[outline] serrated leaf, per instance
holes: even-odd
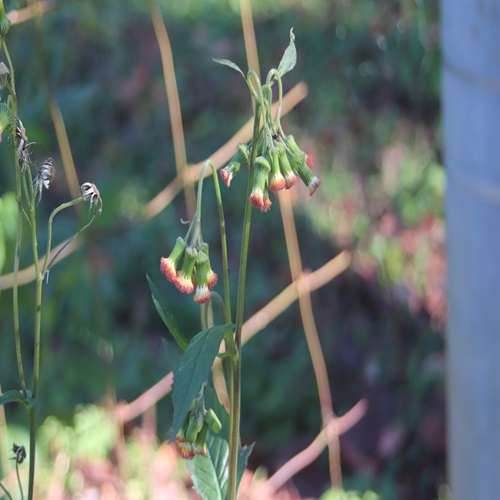
[[[284,53],[277,70],[280,76],[283,77],[286,73],[290,71],[295,67],[296,63],[296,48],[294,43],[295,37],[293,33],[293,27],[290,31],[290,42],[287,48]]]
[[[197,456],[192,460],[186,461],[187,466],[191,473],[195,489],[199,493],[203,500],[223,500],[227,498],[228,482],[229,456],[229,446],[227,441],[219,435],[214,435],[210,432],[207,438],[207,456]],[[248,458],[253,448],[253,443],[252,445],[241,448],[238,455],[237,474],[237,488],[238,488],[247,464]]]
[[[188,468],[192,475],[194,487],[203,500],[223,500],[227,499],[229,447],[227,441],[222,438],[215,436],[209,432],[207,439],[207,456],[197,456],[192,460],[186,461]]]
[[[174,438],[180,428],[185,417],[194,398],[199,392],[203,383],[207,382],[210,372],[210,370],[216,357],[225,332],[233,328],[233,324],[225,324],[216,326],[200,332],[190,342],[182,358],[179,366],[174,375],[173,398],[174,411],[172,428],[170,439]]]
[[[229,67],[237,71],[245,78],[243,71],[239,68],[240,67],[231,61],[226,59],[221,59],[213,58],[213,61],[219,64],[228,66]]]
[[[35,401],[30,396],[26,397],[23,391],[17,390],[8,390],[0,395],[0,405],[3,405],[11,403],[20,403],[29,408],[34,405]]]
[[[156,287],[148,275],[146,275],[152,295],[153,302],[160,316],[174,338],[176,342],[183,351],[185,351],[189,344],[178,327],[173,312],[165,302],[162,307],[160,295]]]

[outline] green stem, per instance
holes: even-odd
[[[19,461],[18,463],[16,459],[16,474],[20,492],[21,500],[24,500],[24,495],[22,485],[20,478],[19,469]]]
[[[47,242],[46,257],[43,268],[41,273],[42,277],[42,281],[49,267],[50,263],[55,259],[52,259],[49,263],[49,255],[51,250],[52,236],[52,232],[53,220],[56,215],[63,210],[70,207],[75,205],[83,201],[84,197],[82,196],[69,202],[62,204],[55,209],[54,209],[49,218],[48,224],[47,235]],[[87,225],[75,234],[71,241],[92,222],[93,218]]]
[[[40,266],[37,243],[35,201],[32,197],[29,209],[29,216],[36,280],[35,322],[34,337],[33,374],[32,397],[35,401],[37,397],[40,367],[40,348],[41,326],[42,293],[43,277]],[[35,408],[31,406],[30,413],[29,477],[28,499],[32,500],[34,492],[35,458],[36,450],[36,417]]]
[[[0,481],[0,487],[4,492],[10,500],[12,500],[12,497],[8,491],[3,485]]]
[[[229,282],[229,269],[228,260],[227,243],[225,223],[222,200],[219,182],[216,168],[212,161],[209,160],[213,175],[219,216],[221,236],[222,257],[223,263],[224,294],[224,301],[226,313],[226,317],[225,322],[232,322]]]
[[[17,226],[13,275],[13,314],[16,360],[22,389],[25,394],[27,393],[27,387],[25,379],[22,361],[20,333],[18,290],[18,273],[19,269],[23,214],[22,207],[22,198],[21,175],[18,164],[16,130],[17,100],[15,86],[15,76],[12,61],[4,38],[2,36],[2,46],[9,66],[10,76],[10,87],[12,98],[12,122],[11,126],[14,145],[14,166],[16,174],[16,197],[18,205]]]
[[[252,208],[249,198],[252,189],[254,176],[254,163],[257,148],[253,147],[250,162],[250,171],[248,183],[243,226],[243,234],[241,246],[236,316],[235,335],[235,341],[237,352],[233,359],[233,372],[230,399],[231,407],[230,412],[229,461],[229,477],[228,496],[229,500],[237,500],[237,470],[240,439],[239,434],[241,414],[241,342],[244,308],[244,301],[250,232]],[[255,111],[252,143],[257,145],[260,121],[261,101],[257,101]]]

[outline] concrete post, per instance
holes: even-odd
[[[448,402],[448,476],[454,500],[489,499],[500,498],[500,0],[441,0],[443,61],[442,84],[444,159],[448,181],[446,201],[447,224],[448,294],[449,305],[447,341],[448,369],[447,394]]]

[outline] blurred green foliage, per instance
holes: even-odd
[[[427,262],[437,243],[422,237],[424,220],[441,221],[445,176],[439,160],[439,60],[437,3],[410,0],[357,2],[350,0],[256,0],[252,2],[262,72],[279,60],[293,25],[298,49],[297,67],[285,81],[285,91],[300,80],[306,81],[310,94],[284,120],[284,126],[315,159],[315,168],[324,182],[310,201],[305,188],[297,187],[294,200],[304,268],[316,269],[343,247],[356,251],[353,270],[314,294],[314,305],[332,383],[335,407],[343,414],[362,396],[384,393],[386,423],[398,422],[407,429],[405,441],[390,458],[379,456],[375,445],[362,449],[380,462],[383,472],[366,483],[352,464],[344,464],[350,489],[377,491],[384,499],[413,484],[416,498],[430,498],[443,477],[444,459],[418,439],[420,419],[428,410],[439,411],[440,371],[429,373],[428,362],[442,354],[442,338],[429,310],[408,305],[408,295],[424,302]],[[44,16],[43,31],[49,79],[62,110],[81,182],[96,182],[104,202],[103,215],[86,235],[83,247],[55,267],[44,290],[41,399],[41,420],[47,447],[57,429],[58,438],[79,433],[80,418],[98,417],[75,409],[103,400],[107,393],[130,402],[174,367],[175,351],[154,308],[146,280],[149,273],[176,312],[181,329],[191,337],[200,329],[198,307],[161,280],[158,264],[184,229],[179,219],[187,217],[182,196],[151,221],[138,221],[139,210],[176,176],[169,115],[159,54],[146,3],[138,0],[62,2]],[[229,138],[252,115],[247,91],[239,76],[214,64],[211,57],[224,57],[246,66],[238,0],[231,0],[160,2],[172,45],[185,130],[188,162],[202,161]],[[252,466],[266,464],[271,471],[281,459],[280,450],[312,439],[319,430],[320,416],[315,383],[296,304],[245,346],[242,431],[244,441],[257,440]],[[38,207],[45,220],[53,207],[70,198],[46,101],[33,22],[13,27],[7,38],[15,66],[21,117],[34,147],[34,164],[53,155],[57,170],[55,182]],[[262,306],[289,283],[290,277],[277,201],[269,214],[255,213],[247,314]],[[0,185],[0,269],[4,274],[12,270],[16,204],[13,195],[15,181],[10,144],[6,139],[0,149],[3,181]],[[11,294],[8,289],[0,294],[0,379],[4,390],[18,387],[12,332]],[[223,191],[229,235],[231,282],[236,285],[244,179],[237,178],[229,191]],[[205,189],[204,238],[211,244],[212,267],[220,269],[216,207],[209,180]],[[26,285],[20,289],[21,321],[26,361],[31,353],[33,289]],[[78,227],[79,213],[64,213],[54,224],[54,243],[61,241]],[[169,398],[158,405],[159,439],[166,439],[171,415]],[[327,464],[324,456],[316,466],[321,478],[312,495],[327,489]],[[8,422],[23,422],[22,409],[8,407]],[[22,267],[31,264],[30,245],[23,243],[21,250]],[[104,455],[113,436],[104,425],[101,450]],[[425,460],[432,460],[429,479],[419,473]],[[417,245],[409,251],[404,241],[410,231]],[[6,1],[7,11],[22,4]],[[381,495],[389,480],[391,494]],[[38,244],[45,247],[43,231]],[[384,226],[390,215],[391,230]]]

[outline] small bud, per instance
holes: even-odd
[[[269,156],[271,168],[271,173],[269,181],[269,189],[274,192],[284,189],[286,186],[285,178],[280,170],[279,159],[279,151],[276,147],[272,147],[269,151]]]
[[[255,170],[253,186],[251,194],[249,198],[251,203],[255,208],[262,209],[264,206],[264,193],[269,173],[271,171],[271,167],[267,159],[262,156],[260,156],[254,160],[254,168]]]
[[[211,289],[215,287],[218,281],[218,275],[212,270],[211,265],[207,275],[207,282],[209,289]],[[209,258],[209,248],[208,244],[204,243],[201,247],[201,251],[207,255],[207,258]]]
[[[185,459],[192,459],[194,456],[192,443],[188,442],[186,439],[186,434],[187,428],[189,421],[189,416],[185,418],[185,419],[181,427],[174,438],[176,450],[181,457]]]
[[[160,263],[160,267],[161,271],[169,281],[175,283],[177,279],[177,270],[180,264],[185,251],[186,244],[182,237],[178,237],[171,253],[168,258],[162,257]]]
[[[311,197],[322,182],[317,176],[315,176],[307,164],[307,156],[302,152],[299,153],[295,153],[290,155],[291,162],[292,168],[299,176],[308,189]]]
[[[279,154],[279,164],[280,170],[285,179],[285,188],[289,189],[297,182],[297,177],[293,170],[291,166],[286,152],[286,146],[282,143],[278,143],[276,147],[278,148]]]
[[[186,441],[191,442],[189,443],[194,443],[199,432],[201,428],[198,423],[198,418],[196,414],[197,413],[190,413],[189,415],[189,419],[188,424],[185,435]]]
[[[232,179],[237,174],[241,167],[248,164],[250,160],[250,147],[246,144],[238,144],[237,151],[235,155],[226,167],[222,168],[220,172],[222,178],[227,187],[229,187]]]
[[[213,432],[217,434],[222,429],[222,425],[218,417],[214,411],[213,409],[209,409],[206,414],[205,417],[205,421]]]
[[[211,296],[208,285],[207,279],[208,273],[210,269],[210,265],[208,256],[202,251],[198,253],[196,264],[195,273],[196,289],[194,299],[194,301],[201,304],[206,302],[210,300]]]
[[[174,282],[179,291],[183,293],[189,294],[194,291],[194,285],[192,279],[193,272],[195,265],[198,252],[192,247],[187,247],[184,254],[184,258],[181,270],[177,272],[177,278],[175,282]]]
[[[207,451],[206,446],[206,440],[208,432],[208,425],[204,423],[201,429],[197,436],[192,448],[193,452],[193,455],[205,456]]]

